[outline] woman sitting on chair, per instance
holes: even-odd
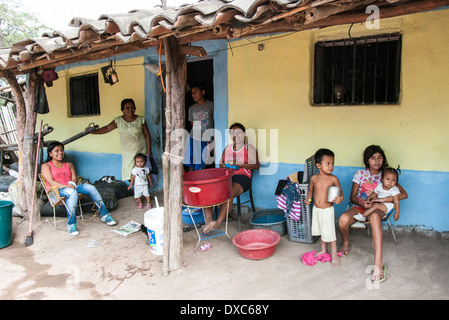
[[[205,208],[206,223],[204,227],[204,233],[207,233],[216,228],[218,229],[229,213],[232,208],[233,199],[248,190],[251,184],[252,174],[252,170],[256,170],[259,169],[260,165],[256,148],[245,141],[246,133],[245,127],[239,123],[235,123],[230,126],[229,132],[233,143],[225,147],[220,162],[220,167],[222,168],[229,167],[235,170],[232,179],[231,199],[220,206],[219,213],[217,221],[213,221],[212,214],[212,208]]]
[[[79,193],[88,195],[99,209],[102,221],[109,225],[115,225],[116,223],[111,217],[97,189],[93,185],[87,184],[76,185],[77,176],[75,169],[72,163],[63,161],[65,155],[63,143],[57,141],[49,144],[47,148],[48,157],[47,158],[47,162],[42,164],[41,169],[41,173],[46,182],[47,191],[51,186],[57,186],[60,196],[66,198],[66,206],[68,218],[68,222],[67,225],[69,234],[75,236],[79,234],[76,228],[76,216],[75,212],[78,201]]]

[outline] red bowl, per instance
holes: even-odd
[[[234,236],[232,240],[233,244],[237,247],[241,256],[247,259],[258,260],[267,258],[274,254],[277,245],[280,241],[281,237],[280,234],[274,231],[266,229],[251,229],[249,230],[243,231]]]

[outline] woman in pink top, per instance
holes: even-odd
[[[47,184],[47,189],[53,186],[57,186],[60,196],[67,198],[66,199],[66,204],[68,219],[68,231],[70,235],[78,235],[79,233],[76,228],[76,217],[75,212],[78,201],[79,193],[85,194],[89,196],[98,208],[102,221],[109,225],[115,225],[116,223],[111,217],[97,189],[92,185],[84,183],[79,185],[76,184],[77,177],[75,169],[72,163],[63,161],[65,155],[63,143],[57,142],[53,142],[48,145],[47,150],[48,155],[46,163],[42,164],[41,169],[41,173]]]
[[[249,189],[251,183],[252,171],[259,169],[260,165],[256,148],[245,141],[245,127],[239,123],[235,123],[230,126],[230,130],[229,132],[233,143],[224,148],[219,165],[221,168],[230,167],[234,169],[234,174],[232,177],[232,184],[231,199],[220,206],[219,215],[216,221],[213,221],[212,212],[212,208],[205,208],[206,222],[204,229],[204,233],[207,233],[216,228],[218,229],[229,213],[232,207],[233,199]]]
[[[381,147],[376,145],[370,145],[365,150],[363,154],[363,161],[366,169],[358,170],[354,176],[352,182],[353,182],[350,196],[350,200],[352,207],[341,215],[339,219],[339,229],[342,240],[342,245],[339,251],[344,255],[349,255],[349,226],[357,222],[354,216],[365,211],[372,206],[372,202],[368,201],[368,197],[374,190],[380,181],[382,172],[388,165],[385,154]],[[376,210],[369,216],[368,220],[371,226],[374,249],[374,263],[375,267],[373,272],[372,281],[376,282],[380,282],[386,279],[385,267],[382,258],[383,237],[381,223],[386,213],[380,210]],[[408,194],[400,184],[396,184],[400,191],[399,200],[408,199]],[[382,202],[393,202],[393,197],[382,198]]]

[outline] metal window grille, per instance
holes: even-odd
[[[314,80],[313,105],[376,105],[395,104],[399,103],[400,88],[401,34],[382,35],[320,42],[315,43]]]
[[[71,77],[69,82],[70,84],[70,116],[81,116],[100,115],[100,105],[98,83],[98,74],[89,74],[84,76]]]

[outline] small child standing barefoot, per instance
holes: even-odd
[[[149,190],[148,186],[153,187],[150,175],[150,171],[148,167],[145,167],[146,157],[144,154],[139,153],[134,157],[135,165],[131,172],[131,177],[130,184],[127,190],[129,190],[134,186],[134,197],[137,203],[137,208],[141,210],[143,206],[141,198],[142,194],[145,198],[147,203],[146,205],[146,209],[151,209]]]
[[[312,235],[317,236],[321,236],[321,250],[316,256],[327,252],[327,244],[330,244],[332,259],[332,266],[336,266],[340,264],[337,250],[335,225],[334,208],[333,203],[339,204],[343,201],[344,197],[338,178],[332,174],[334,167],[334,154],[331,150],[325,149],[320,149],[314,154],[315,166],[319,169],[319,173],[311,177],[308,192],[306,199],[306,204],[310,204],[313,196],[314,202],[312,213]],[[340,187],[340,195],[335,197],[331,202],[327,200],[328,190],[332,186]]]

